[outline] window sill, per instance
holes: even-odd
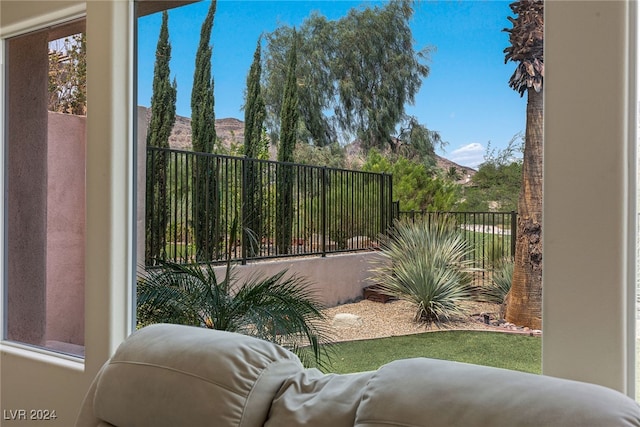
[[[85,368],[84,363],[84,357],[76,356],[70,354],[57,352],[53,350],[42,347],[36,347],[15,342],[3,341],[0,344],[0,355],[4,357],[7,355],[31,360],[68,369],[79,372],[84,372]]]

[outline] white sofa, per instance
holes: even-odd
[[[392,362],[375,371],[345,375],[324,374],[314,369],[305,369],[294,354],[276,345],[247,336],[192,327],[172,325],[152,325],[132,334],[101,369],[88,392],[77,420],[76,427],[168,427],[189,426],[293,427],[297,426],[360,427],[440,427],[599,426],[603,427],[640,426],[640,407],[633,400],[618,392],[596,385],[506,370],[431,359],[409,359]]]

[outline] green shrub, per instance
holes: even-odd
[[[514,265],[513,259],[509,257],[505,257],[492,268],[490,281],[481,288],[478,293],[477,299],[482,302],[502,304],[511,287]]]
[[[230,261],[233,243],[229,243],[227,250],[227,264],[223,277],[218,277],[212,264],[193,264],[185,265],[161,261],[160,267],[140,272],[137,281],[137,319],[139,327],[154,323],[170,323],[191,325],[245,334],[279,344],[295,352],[304,364],[325,367],[330,363],[330,346],[331,340],[322,310],[322,305],[313,292],[307,280],[283,270],[271,276],[254,275],[242,281],[237,280]],[[234,219],[231,242],[235,241],[237,223]]]
[[[473,259],[470,255],[473,250],[459,228],[447,216],[443,216],[436,221],[396,222],[394,228],[386,238],[381,239],[381,249],[382,259],[374,270],[374,279],[386,293],[411,302],[416,305],[415,319],[429,324],[434,323],[438,325],[456,315],[464,313],[459,303],[473,299],[474,291],[471,285]]]
[[[496,237],[496,235],[489,234],[485,234],[484,245],[484,257],[488,265],[494,267],[499,266],[503,261],[505,256],[506,250],[510,250],[510,235],[508,241],[500,236]]]
[[[322,345],[330,342],[321,305],[309,288],[308,282],[301,277],[288,275],[285,270],[268,277],[253,276],[242,282],[235,280],[231,270],[221,280],[217,278],[213,265],[185,265],[163,262],[161,268],[149,270],[139,276],[137,286],[138,305],[137,310],[139,326],[155,323],[172,323],[198,326],[250,335],[282,345],[297,353],[305,364],[310,365],[314,362],[320,366],[328,361],[327,346]]]

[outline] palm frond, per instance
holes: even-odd
[[[330,349],[331,337],[318,299],[312,290],[311,284],[301,277],[290,275],[284,270],[271,276],[253,276],[241,283],[237,281],[232,266],[228,264],[221,281],[217,275],[214,265],[184,265],[164,261],[159,268],[143,272],[138,279],[138,317],[142,324],[162,322],[188,324],[241,333],[278,343],[296,352],[304,363],[326,368],[330,362]]]
[[[237,310],[249,321],[255,335],[261,338],[276,342],[294,351],[299,355],[311,352],[316,362],[329,359],[326,353],[332,341],[321,305],[307,280],[295,275],[289,275],[286,269],[272,276],[265,277],[253,276],[246,281],[236,294]]]

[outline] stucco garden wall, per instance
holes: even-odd
[[[317,297],[325,307],[331,307],[361,299],[363,294],[363,288],[372,284],[370,280],[371,274],[370,270],[376,260],[380,259],[380,254],[376,252],[353,253],[329,255],[325,257],[292,258],[273,261],[261,261],[246,265],[234,267],[237,280],[241,282],[255,274],[266,276],[275,274],[285,269],[291,274],[295,274],[303,277],[308,280]],[[225,267],[218,267],[217,272],[221,278],[224,274]]]

